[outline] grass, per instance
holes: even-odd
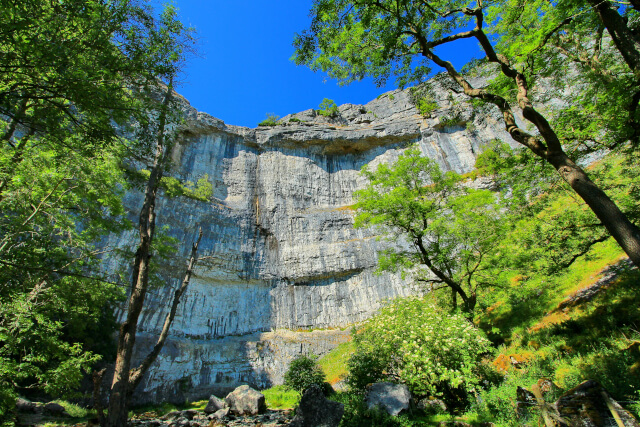
[[[318,360],[318,363],[325,374],[328,382],[333,385],[340,381],[347,374],[347,362],[349,358],[354,351],[355,348],[353,342],[349,341],[341,344]]]
[[[297,391],[289,389],[283,385],[279,385],[266,390],[262,390],[268,409],[279,410],[292,409],[298,405],[301,396]]]
[[[599,278],[599,272],[610,263],[615,263],[619,258],[619,250],[605,241],[601,247],[593,249],[595,257],[592,261],[579,261],[554,281],[554,294],[540,302],[545,309],[542,314],[532,315],[526,312],[520,327],[512,329],[509,339],[499,348],[492,364],[507,375],[504,381],[483,392],[481,398],[485,407],[476,409],[485,414],[493,414],[498,425],[508,425],[520,422],[514,418],[512,407],[515,403],[515,386],[529,388],[541,378],[551,379],[558,387],[560,393],[570,389],[588,379],[599,381],[611,395],[637,416],[640,408],[640,324],[640,311],[637,307],[637,295],[640,288],[640,272],[636,269],[622,270],[613,284],[603,289],[590,301],[580,303],[558,310],[558,303],[576,290],[591,284]],[[512,316],[524,314],[517,306]],[[514,359],[520,363],[515,366],[510,362]]]
[[[600,278],[604,269],[624,258],[624,254],[612,238],[595,245],[586,257],[579,259],[561,274],[550,276],[543,275],[526,278],[514,275],[511,279],[511,287],[504,295],[497,297],[497,301],[476,319],[480,327],[489,332],[499,330],[500,338],[493,336],[494,341],[508,343],[530,329],[541,329],[547,325],[563,321],[564,314],[555,311],[560,303],[572,294],[593,284]],[[535,304],[530,303],[535,300]]]

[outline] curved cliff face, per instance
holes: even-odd
[[[152,290],[139,325],[138,350],[144,354],[161,328],[171,296],[168,286],[174,286],[183,273],[187,253],[200,225],[204,232],[196,271],[173,324],[171,338],[136,394],[137,401],[193,398],[230,388],[242,382],[264,387],[281,381],[288,361],[300,352],[322,354],[347,338],[349,332],[339,329],[368,318],[384,300],[413,292],[396,274],[375,275],[376,251],[383,245],[370,230],[353,229],[353,192],[366,184],[359,174],[362,165],[393,161],[406,146],[417,142],[426,156],[436,159],[446,170],[471,171],[481,144],[495,138],[509,139],[496,117],[473,113],[464,99],[441,89],[435,92],[440,109],[424,119],[413,106],[406,91],[392,91],[365,105],[341,105],[339,117],[329,119],[310,110],[283,118],[281,126],[253,129],[231,126],[186,106],[188,121],[181,144],[173,151],[174,176],[194,182],[207,173],[214,189],[212,202],[162,198],[158,205],[158,224],[170,226],[169,234],[181,240],[182,248],[170,266],[164,266],[174,279],[166,288]],[[121,246],[135,241],[135,235],[113,236],[109,243]],[[125,201],[134,213],[139,209],[140,194],[130,193]],[[454,114],[459,120],[449,127],[442,126],[440,118]]]

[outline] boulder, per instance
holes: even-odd
[[[63,416],[67,415],[63,406],[57,403],[53,402],[49,402],[44,405],[44,409],[48,414],[56,416]]]
[[[392,416],[396,416],[405,410],[408,410],[411,402],[411,395],[407,386],[403,384],[396,384],[388,382],[374,383],[368,388],[365,400],[368,409],[372,409],[378,407]]]
[[[254,415],[265,412],[267,408],[266,407],[265,398],[263,394],[253,389],[247,385],[242,385],[237,388],[226,396],[225,400],[230,409],[234,414],[241,415]]]
[[[174,419],[173,419],[169,425],[171,427],[189,427],[191,423],[190,422],[189,420],[183,417],[179,417]]]
[[[614,400],[610,396],[606,390],[597,381],[589,380],[568,391],[559,398],[555,405],[559,415],[565,423],[571,426],[577,425],[587,427],[592,427],[607,425],[615,425],[618,419],[625,427],[640,427],[639,423],[630,412],[626,410]]]
[[[344,413],[344,405],[340,403],[331,401],[326,398],[321,387],[314,384],[306,390],[302,397],[294,418],[289,425],[291,427],[338,427]]]
[[[18,398],[16,402],[16,410],[19,412],[31,413],[35,413],[36,412],[37,404],[28,400],[22,398]]]
[[[417,409],[421,410],[428,414],[432,414],[445,413],[447,410],[446,404],[442,400],[431,398],[425,398],[417,401]]]
[[[159,418],[162,420],[170,420],[175,419],[181,416],[181,411],[172,411]]]
[[[214,395],[211,395],[208,402],[207,406],[204,408],[204,412],[208,414],[211,414],[216,412],[227,407],[228,406],[224,400],[219,398]]]
[[[230,410],[229,406],[224,408],[220,409],[214,413],[209,416],[210,419],[213,419],[222,420],[228,416]]]

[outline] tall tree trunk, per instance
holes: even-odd
[[[563,152],[550,154],[546,159],[559,173],[562,177],[585,202],[622,248],[636,266],[640,267],[640,231],[617,206],[588,176],[584,170],[577,165]]]
[[[608,0],[588,0],[588,2],[596,11],[602,23],[607,29],[615,45],[622,55],[629,68],[640,78],[640,42],[632,32],[623,18]],[[633,7],[638,9],[640,3],[636,0],[633,3]]]
[[[130,385],[130,368],[137,329],[138,318],[142,310],[148,285],[149,263],[155,227],[155,207],[157,191],[162,177],[165,157],[165,130],[167,118],[167,112],[172,94],[172,82],[170,82],[165,95],[159,117],[159,128],[156,141],[156,151],[154,161],[147,184],[145,192],[145,197],[139,218],[139,231],[140,243],[135,255],[133,270],[131,293],[128,303],[127,315],[120,328],[114,374],[110,392],[108,412],[105,426],[112,427],[126,427],[129,395],[132,391]]]
[[[475,16],[477,25],[475,29],[466,33],[475,37],[479,42],[489,61],[499,64],[501,72],[513,81],[517,89],[517,101],[525,119],[534,124],[541,136],[534,136],[518,127],[511,107],[505,98],[485,90],[474,88],[455,68],[449,61],[443,60],[434,53],[431,46],[438,44],[429,42],[420,34],[416,34],[424,56],[445,69],[450,76],[460,85],[466,95],[496,105],[501,111],[506,129],[514,140],[526,147],[553,166],[561,176],[585,202],[611,234],[636,266],[640,268],[640,229],[628,220],[626,216],[608,196],[594,183],[589,178],[586,173],[567,156],[557,135],[544,116],[537,112],[528,97],[528,88],[525,76],[512,67],[508,59],[502,55],[497,54],[486,35],[482,30],[483,16],[481,8],[467,9],[463,13]]]

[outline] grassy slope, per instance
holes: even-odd
[[[347,342],[341,344],[329,353],[320,358],[318,362],[326,376],[327,382],[334,385],[340,381],[347,373],[347,361],[354,350],[354,346],[353,342]]]

